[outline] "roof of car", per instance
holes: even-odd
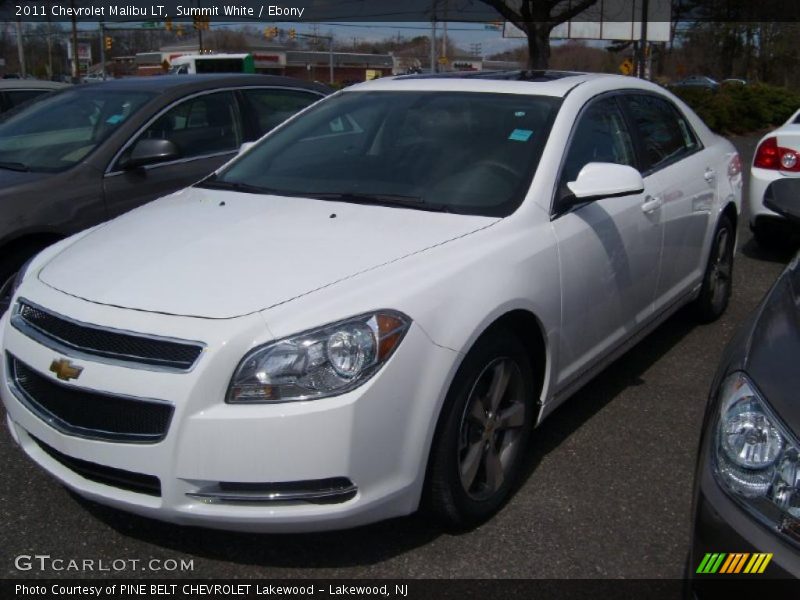
[[[102,82],[87,84],[81,87],[96,89],[104,89],[125,91],[140,90],[160,93],[177,89],[184,89],[188,91],[210,89],[221,87],[247,85],[267,85],[272,86],[302,88],[327,93],[333,91],[327,86],[317,82],[310,82],[289,77],[254,74],[199,74],[197,75],[166,75],[115,79]]]
[[[0,79],[0,89],[6,90],[11,89],[24,89],[28,90],[35,89],[44,89],[55,90],[64,88],[69,86],[69,84],[49,81],[23,78],[24,79]]]
[[[563,97],[576,86],[588,81],[603,78],[617,78],[621,81],[631,82],[631,78],[617,75],[577,72],[542,70],[515,70],[511,71],[493,71],[461,72],[434,74],[408,75],[382,78],[353,86],[346,91],[390,91],[394,90],[491,92],[529,94]]]

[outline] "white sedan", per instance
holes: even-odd
[[[778,179],[800,176],[800,109],[781,126],[767,134],[760,140],[754,155],[747,199],[749,212],[750,226],[756,240],[761,246],[770,247],[781,241],[792,227],[785,218],[767,208],[764,204],[765,192],[770,183]]]
[[[299,114],[200,183],[43,250],[19,275],[11,309],[0,323],[1,391],[12,436],[30,458],[75,492],[102,503],[162,520],[236,530],[299,531],[344,528],[410,513],[423,506],[452,528],[474,525],[498,511],[516,487],[535,426],[587,381],[679,308],[691,302],[701,320],[714,320],[728,305],[741,193],[740,159],[729,142],[713,133],[677,97],[650,83],[626,77],[552,72],[511,72],[452,77],[415,76],[384,79],[348,88]]]

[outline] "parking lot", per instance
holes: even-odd
[[[173,576],[216,577],[583,578],[590,577],[680,578],[689,544],[691,489],[696,449],[706,395],[723,348],[745,316],[754,308],[789,258],[789,253],[767,253],[756,247],[742,218],[732,301],[723,319],[711,325],[697,326],[688,315],[680,312],[561,407],[536,431],[526,482],[499,515],[478,529],[458,535],[443,533],[417,515],[346,532],[284,536],[237,534],[162,524],[90,503],[73,496],[22,455],[3,426],[0,438],[2,540],[0,574],[4,577],[92,577],[92,572],[39,570],[21,571],[15,567],[15,556],[41,554],[68,559],[161,561],[145,572],[119,572],[119,576],[166,577]],[[734,138],[745,165],[750,163],[757,137]],[[166,570],[167,560],[193,560],[192,572]]]

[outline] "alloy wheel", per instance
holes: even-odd
[[[519,451],[519,443],[527,417],[524,396],[525,387],[521,371],[516,362],[507,356],[493,360],[482,370],[470,392],[460,424],[458,451],[458,466],[461,483],[468,496],[474,500],[487,500],[499,490],[509,475]]]

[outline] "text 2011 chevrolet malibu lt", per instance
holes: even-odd
[[[516,485],[534,427],[592,376],[681,306],[693,302],[700,319],[716,319],[727,307],[741,192],[740,160],[730,143],[712,133],[680,100],[653,84],[625,77],[547,72],[516,72],[467,77],[403,77],[354,86],[302,112],[202,182],[46,249],[19,273],[11,309],[2,320],[2,394],[11,433],[26,454],[68,487],[93,500],[158,519],[230,529],[294,531],[348,527],[428,508],[449,526],[470,526],[498,511]]]

